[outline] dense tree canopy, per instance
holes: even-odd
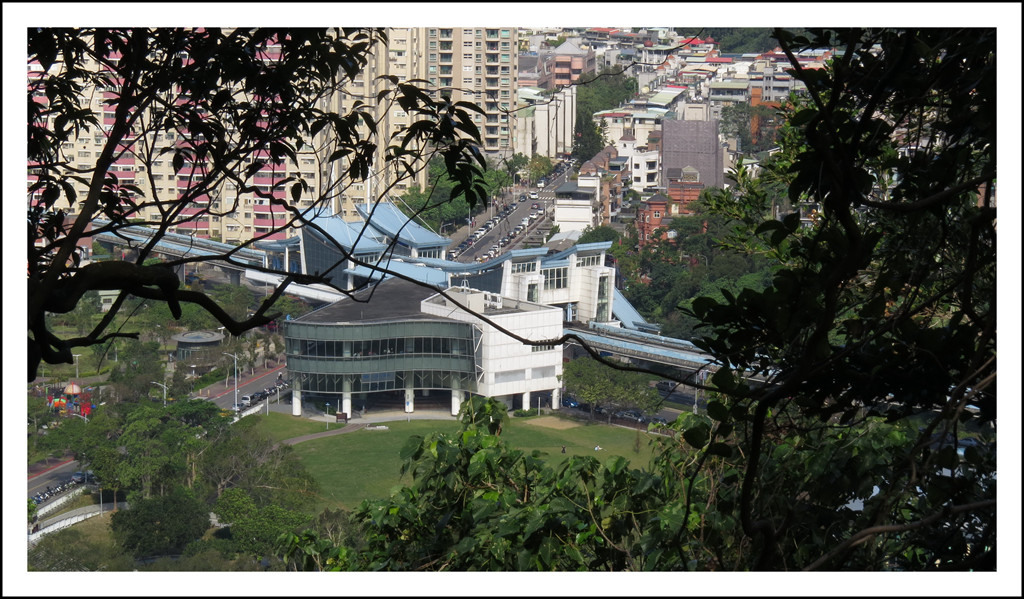
[[[116,540],[127,552],[138,558],[142,557],[181,553],[186,546],[203,535],[209,527],[209,508],[185,489],[178,487],[172,493],[134,502],[130,510],[122,510],[114,514],[111,521],[111,529]]]
[[[731,245],[774,257],[782,265],[767,288],[694,301],[690,312],[702,321],[706,335],[697,343],[715,355],[720,367],[712,380],[725,394],[711,438],[738,427],[747,432],[737,446],[746,457],[734,509],[744,533],[760,545],[753,567],[880,568],[895,561],[905,568],[991,568],[994,564],[994,437],[989,437],[958,466],[956,439],[995,428],[995,31],[927,29],[816,31],[810,41],[775,32],[810,94],[791,114],[787,125],[793,128],[773,169],[787,183],[789,200],[817,210],[817,223],[801,230],[798,213],[737,228]],[[870,477],[808,492],[801,502],[825,511],[837,509],[836,501],[863,500],[865,508],[838,527],[835,521],[821,554],[795,560],[785,547],[802,536],[789,516],[798,497],[776,484],[766,493],[773,456],[783,447],[800,452],[812,449],[798,431],[817,426],[858,434],[880,421],[913,424],[908,441],[878,452]],[[802,46],[840,48],[843,52],[825,72],[800,69],[793,53]],[[742,177],[728,199],[765,210],[757,185]],[[766,376],[767,385],[749,385],[740,376]]]
[[[597,112],[617,107],[624,101],[630,99],[638,90],[636,80],[626,75],[619,69],[606,68],[596,75],[581,83],[578,88],[577,95],[575,131],[577,137],[574,141],[572,155],[580,162],[590,159],[604,148],[608,144],[603,131],[593,120],[593,115]]]
[[[562,383],[566,393],[588,404],[592,418],[597,405],[607,408],[607,417],[609,421],[616,410],[637,410],[643,413],[655,412],[662,402],[662,396],[649,384],[653,379],[652,375],[626,370],[618,370],[611,368],[589,357],[580,357],[565,364],[562,377]]]

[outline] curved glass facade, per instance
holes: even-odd
[[[319,323],[287,321],[284,328],[288,370],[301,391],[319,394],[366,393],[412,388],[417,390],[448,389],[475,391],[480,333],[472,324],[462,322],[418,319],[392,322],[360,323]]]

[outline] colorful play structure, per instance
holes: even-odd
[[[50,406],[59,412],[60,415],[65,416],[80,415],[87,418],[92,411],[96,405],[92,403],[90,389],[84,390],[77,384],[71,381],[59,395],[49,395],[47,399]]]

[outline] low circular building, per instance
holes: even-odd
[[[225,335],[221,333],[213,331],[190,331],[176,335],[172,338],[176,343],[176,359],[180,361],[183,360],[189,360],[192,355],[213,348],[220,346],[223,342]]]
[[[457,414],[467,393],[502,398],[511,406],[521,396],[520,406],[530,407],[530,393],[552,393],[557,397],[562,360],[562,346],[527,346],[494,329],[495,324],[530,339],[554,339],[562,334],[561,309],[463,288],[449,288],[445,291],[469,311],[441,296],[436,290],[399,279],[389,279],[367,290],[293,320],[285,321],[284,333],[289,375],[292,383],[293,415],[301,415],[301,402],[333,406],[350,417],[355,409],[399,409],[411,414],[417,404],[450,405],[452,416]]]

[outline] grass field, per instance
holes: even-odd
[[[325,424],[297,418],[289,414],[277,412],[272,412],[268,414],[251,415],[249,418],[259,418],[256,430],[266,435],[276,442],[318,432],[324,432]],[[332,429],[342,425],[332,425]]]
[[[363,499],[386,498],[393,487],[411,482],[410,476],[400,478],[400,451],[411,435],[425,436],[433,432],[455,432],[459,423],[444,421],[387,422],[388,430],[364,430],[302,443],[294,446],[306,468],[321,484],[321,498],[310,508],[317,513],[326,507],[355,509]],[[503,429],[503,437],[510,445],[528,453],[536,449],[546,453],[553,466],[572,455],[591,455],[604,459],[614,455],[624,456],[635,466],[646,465],[653,450],[651,442],[653,436],[646,432],[598,424],[587,424],[551,417],[525,419],[511,418]],[[595,444],[603,447],[599,453],[594,451]],[[561,453],[562,444],[566,446],[566,454]],[[639,436],[639,453],[635,450]]]

